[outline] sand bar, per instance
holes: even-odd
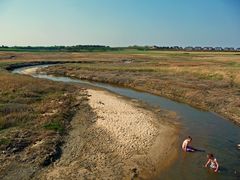
[[[176,145],[176,131],[174,127],[161,122],[151,111],[138,107],[136,103],[105,91],[93,90],[88,90],[89,98],[89,104],[95,115],[87,117],[80,114],[73,119],[72,124],[72,130],[69,135],[63,148],[63,153],[61,158],[55,165],[42,175],[42,179],[67,179],[65,178],[77,179],[81,178],[86,179],[130,179],[135,176],[146,179],[158,174],[173,160],[176,155],[174,148]]]
[[[38,175],[40,179],[117,179],[130,179],[133,177],[144,179],[148,179],[158,175],[173,162],[177,155],[177,129],[175,125],[165,121],[153,111],[143,108],[139,102],[130,100],[103,90],[98,90],[88,89],[89,101],[84,110],[80,109],[79,113],[76,115],[71,124],[72,128],[68,135],[62,148],[63,150],[61,158],[51,166]],[[38,68],[25,69],[23,74],[34,74]],[[86,108],[88,108],[89,113],[87,113]]]

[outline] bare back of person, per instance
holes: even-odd
[[[190,144],[192,140],[192,139],[189,135],[188,138],[183,141],[182,146],[183,151],[188,152],[195,152],[196,150],[196,149],[190,146]]]

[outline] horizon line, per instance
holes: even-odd
[[[56,45],[0,45],[0,47],[33,47],[62,47],[60,46],[66,47],[83,46],[103,46],[113,48],[121,48],[138,47],[149,47],[170,48],[176,47],[183,48],[189,48],[187,47],[195,48],[199,47],[200,48],[208,48],[206,47],[213,48],[236,48],[234,49],[240,48],[240,46],[227,46],[209,45],[203,45],[205,46],[197,45],[188,45],[184,46],[176,45],[155,45],[157,44],[151,45],[138,45],[138,44],[123,46],[115,46],[100,44],[78,44],[66,45],[60,44],[62,45],[58,45],[54,44]]]

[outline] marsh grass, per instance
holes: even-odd
[[[218,112],[231,119],[240,122],[240,117],[236,110],[232,111],[230,110],[237,108],[235,102],[240,101],[238,94],[240,86],[240,53],[234,52],[197,52],[151,51],[143,51],[129,50],[122,52],[112,52],[95,54],[84,56],[92,63],[71,64],[67,64],[63,66],[53,67],[49,67],[46,71],[50,74],[71,76],[71,77],[96,81],[101,82],[110,83],[133,88],[143,91],[147,91],[160,95],[204,109],[209,109],[213,111]],[[97,61],[98,57],[106,61]]]
[[[31,126],[34,128],[45,129],[50,129],[48,128],[43,128],[40,122],[40,120],[46,123],[50,123],[52,118],[51,116],[42,117],[42,114],[46,113],[52,110],[57,110],[60,112],[65,112],[66,114],[71,111],[71,102],[69,101],[74,101],[73,95],[75,87],[71,86],[63,85],[59,83],[55,83],[50,81],[39,80],[26,76],[15,75],[0,71],[0,79],[1,77],[0,86],[0,130],[7,129],[13,127],[23,128]],[[64,121],[62,113],[55,115],[59,122]],[[61,106],[57,103],[60,101],[62,102]],[[56,129],[61,130],[61,127]]]
[[[8,173],[14,173],[18,174],[18,168],[24,161],[24,169],[28,170],[32,168],[34,172],[42,168],[46,161],[49,164],[56,160],[55,156],[59,155],[59,146],[62,144],[63,140],[69,129],[71,120],[78,108],[76,104],[80,104],[88,99],[80,99],[78,98],[84,96],[82,89],[77,86],[54,82],[46,80],[37,79],[24,75],[12,74],[1,68],[4,68],[8,65],[15,62],[2,62],[0,61],[0,152],[1,150],[0,157],[1,161],[0,170],[0,177],[2,177]],[[42,144],[38,146],[38,142],[42,142]],[[12,162],[16,162],[16,164],[12,164]]]

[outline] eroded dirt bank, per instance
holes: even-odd
[[[72,128],[65,142],[61,159],[47,170],[38,175],[38,179],[125,179],[129,179],[133,176],[148,179],[159,173],[163,169],[175,158],[176,154],[173,147],[177,146],[176,126],[165,119],[158,116],[157,114],[143,108],[136,102],[124,99],[108,92],[96,90],[88,90],[89,98],[89,107],[86,105],[73,120],[71,124]],[[90,113],[81,113],[81,111],[86,112],[86,107]],[[175,116],[169,114],[170,118]],[[160,112],[164,114],[168,112]]]

